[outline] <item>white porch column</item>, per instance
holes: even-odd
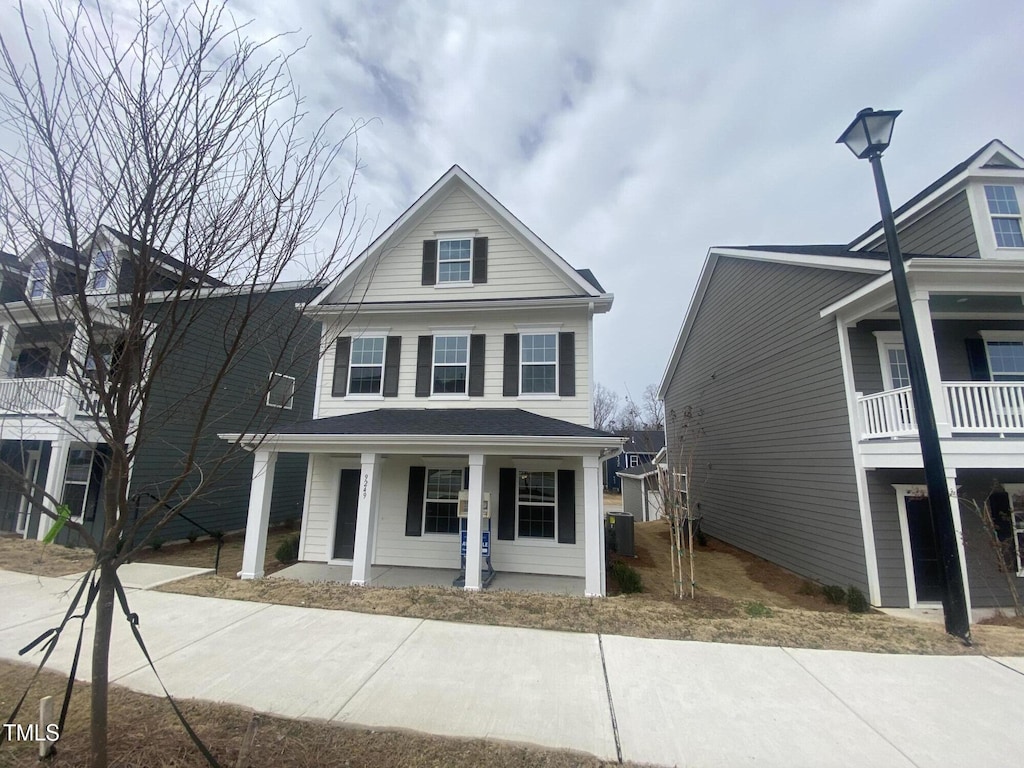
[[[584,510],[585,528],[584,533],[585,555],[585,595],[589,597],[601,597],[606,594],[605,581],[605,560],[602,486],[600,470],[601,462],[597,456],[584,456],[582,460],[583,466],[584,500]]]
[[[467,517],[467,540],[465,586],[465,591],[480,591],[482,587],[482,513],[484,456],[480,454],[469,454],[469,493]]]
[[[10,364],[13,356],[13,351],[15,342],[18,332],[17,326],[13,323],[9,322],[4,326],[0,335],[0,378],[7,378]]]
[[[254,462],[250,492],[250,497],[243,553],[242,569],[237,576],[244,580],[263,578],[265,572],[265,554],[270,515],[272,493],[277,456],[277,451],[257,450],[254,455]]]
[[[48,465],[46,481],[44,486],[46,495],[43,501],[45,508],[51,512],[55,513],[58,505],[51,501],[51,497],[59,502],[62,500],[64,483],[71,444],[70,437],[64,436],[51,443],[51,450]],[[41,512],[37,533],[37,539],[42,541],[54,524],[54,519]]]
[[[912,295],[912,308],[918,329],[932,404],[939,438],[951,437],[951,426],[949,416],[949,411],[943,389],[929,303],[929,294],[925,291],[914,291]]]
[[[951,510],[963,585],[967,612],[970,623],[973,623],[972,608],[962,525],[962,515],[960,506],[955,468],[945,467],[946,482],[950,499],[950,506]]]
[[[361,458],[361,472],[356,524],[351,584],[357,586],[369,586],[371,579],[371,570],[373,554],[373,533],[376,526],[381,469],[380,457],[374,453],[362,453]]]

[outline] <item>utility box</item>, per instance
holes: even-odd
[[[606,542],[610,550],[622,556],[629,557],[635,557],[634,531],[634,515],[623,513],[609,513],[606,517]]]

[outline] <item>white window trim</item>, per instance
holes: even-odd
[[[996,219],[1015,219],[1024,235],[1024,217],[1020,214],[1008,214],[992,213],[989,207],[986,187],[1008,187],[1013,190],[1019,210],[1022,210],[1021,187],[1016,184],[1003,182],[999,183],[982,183],[981,193],[984,204],[984,210],[989,219],[989,228],[991,232],[993,245],[998,250],[1011,252],[1024,250],[1023,246],[1005,246],[999,244],[994,224]]]
[[[29,266],[29,277],[26,292],[29,299],[44,299],[50,297],[50,272],[49,263],[44,259],[33,261]],[[43,275],[35,278],[34,273],[37,266],[42,266]],[[35,287],[37,283],[40,285],[40,291],[38,295],[35,294]]]
[[[265,400],[265,404],[271,407],[279,408],[283,410],[292,410],[294,406],[295,390],[295,377],[275,372],[270,372],[268,379],[269,381],[267,394]],[[274,376],[290,380],[292,384],[291,393],[284,405],[270,402],[271,395],[273,391]]]
[[[387,332],[374,332],[352,337],[346,383],[346,399],[357,400],[383,400],[383,393],[384,379],[387,361]],[[380,386],[376,393],[352,393],[352,371],[354,367],[366,368],[377,367],[376,365],[356,364],[352,362],[352,356],[354,352],[355,342],[362,340],[367,340],[380,338],[384,340],[382,359],[380,366],[381,371]]]
[[[66,489],[70,485],[80,485],[84,486],[82,510],[80,514],[71,516],[70,520],[81,525],[85,519],[85,512],[88,505],[90,488],[92,484],[92,469],[96,459],[96,451],[94,446],[83,444],[72,444],[68,453],[67,464],[65,468],[65,475],[61,492],[61,505],[65,504]],[[76,450],[89,452],[89,460],[87,474],[85,481],[69,480],[67,474],[67,470],[71,462],[71,453]]]
[[[1024,530],[1024,504],[1019,510],[1014,504],[1014,496],[1024,496],[1024,484],[1018,483],[1003,484],[1004,491],[1009,495],[1011,510],[1011,534],[1013,538],[1013,544],[1017,565],[1017,577],[1024,577],[1024,551],[1020,549],[1018,532]]]
[[[876,338],[883,383],[883,391],[890,391],[895,389],[888,354],[890,349],[905,349],[903,336],[901,331],[876,331],[872,333]]]
[[[916,580],[913,567],[913,557],[910,540],[908,518],[905,500],[909,497],[919,498],[920,497],[927,498],[928,494],[923,485],[903,484],[894,484],[893,487],[896,493],[898,513],[908,596],[908,607],[913,610],[922,604],[932,605],[932,603],[922,603],[917,599]]]
[[[519,388],[520,394],[517,399],[559,399],[559,342],[558,331],[546,330],[520,330],[519,337]],[[543,363],[539,364],[533,363],[528,364],[523,362],[524,347],[522,338],[527,335],[536,336],[546,335],[555,337],[555,348],[554,372],[555,390],[551,392],[539,392],[527,393],[523,392],[523,380],[524,368],[528,365],[549,365],[553,363]]]
[[[515,541],[532,545],[541,544],[549,546],[558,546],[558,470],[550,467],[542,468],[536,468],[524,466],[516,468],[515,498],[516,502],[515,531]],[[554,524],[553,533],[551,537],[520,536],[520,508],[524,503],[520,501],[519,490],[519,483],[520,473],[550,473],[554,475],[554,499],[552,504]],[[549,506],[543,502],[542,504],[527,504],[531,506]]]
[[[442,330],[434,333],[432,337],[431,354],[430,398],[443,399],[469,399],[469,378],[471,361],[471,333],[463,330],[453,331],[446,331]],[[438,393],[434,392],[436,360],[436,342],[439,337],[462,337],[466,338],[465,392],[457,393]],[[460,364],[443,364],[447,367],[453,367]]]
[[[473,285],[473,272],[474,240],[478,233],[467,231],[459,231],[457,232],[448,232],[434,233],[437,240],[437,255],[435,269],[435,288],[469,287]],[[441,261],[440,254],[442,241],[468,240],[470,245],[469,256],[469,277],[465,280],[442,282],[440,273],[441,269]],[[462,263],[462,259],[454,263]]]
[[[436,499],[432,500],[428,498],[429,476],[431,471],[454,471],[458,470],[460,474],[464,472],[466,466],[454,466],[454,462],[434,462],[432,466],[425,467],[424,479],[423,504],[421,515],[421,535],[428,538],[435,537],[440,540],[447,541],[451,541],[453,537],[459,536],[461,530],[451,533],[444,533],[426,530],[426,518],[427,508],[426,506],[429,501],[442,501]],[[458,492],[453,502],[456,504],[456,513],[458,510]],[[444,466],[449,463],[453,464],[450,466]],[[462,483],[460,483],[460,491]]]
[[[91,293],[105,293],[112,292],[111,287],[116,285],[116,280],[114,272],[114,266],[117,261],[116,253],[111,249],[104,248],[96,250],[95,255],[90,266],[89,274],[87,284]],[[97,268],[97,258],[102,254],[109,254],[109,259],[108,264],[101,270]],[[105,277],[105,284],[101,286],[96,285],[97,278],[101,276]]]
[[[1016,342],[1024,344],[1024,331],[1004,330],[981,330],[979,333],[985,343],[986,361],[989,372],[990,380],[994,382],[1006,380],[1001,380],[995,379],[996,373],[993,369],[989,351],[989,342]]]

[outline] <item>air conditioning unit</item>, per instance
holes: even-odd
[[[468,517],[469,490],[463,490],[459,492],[458,501],[458,516],[461,518]],[[482,505],[482,517],[486,519],[490,517],[490,493],[484,491]]]

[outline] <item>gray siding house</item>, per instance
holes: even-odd
[[[179,517],[169,522],[158,535],[165,540],[182,539],[199,525],[214,532],[244,528],[253,462],[252,453],[224,443],[215,433],[225,428],[243,429],[305,420],[312,417],[319,333],[311,320],[301,326],[281,321],[281,312],[294,313],[296,303],[308,301],[316,292],[283,284],[250,296],[206,275],[195,274],[171,256],[157,253],[150,264],[132,256],[139,243],[106,227],[91,243],[92,259],[58,243],[45,243],[20,259],[4,254],[0,305],[0,463],[0,531],[28,538],[44,538],[51,520],[40,512],[44,492],[68,505],[76,520],[98,535],[103,524],[102,474],[109,453],[89,400],[70,375],[77,329],[59,309],[60,296],[84,288],[98,317],[110,318],[108,342],[87,353],[89,359],[103,354],[108,363],[118,355],[118,296],[131,288],[136,267],[148,270],[148,319],[157,327],[151,344],[166,357],[152,383],[145,414],[138,414],[140,448],[131,469],[130,500],[143,507],[154,497],[162,498],[171,479],[180,474],[196,429],[195,410],[212,386],[211,377],[225,359],[226,341],[245,315],[251,329],[238,344],[242,350],[219,382],[208,420],[209,428],[199,434],[193,474],[167,500],[171,507],[192,490],[203,469],[219,463],[216,482],[181,510],[196,523]],[[272,517],[278,520],[301,517],[307,457],[293,453],[279,463],[273,490]],[[279,381],[288,392],[279,405],[267,404],[268,381]],[[74,546],[79,535],[65,528],[57,540]],[[27,481],[38,490],[33,504],[21,491]],[[171,289],[180,282],[186,286],[185,297]]]
[[[661,384],[670,465],[695,467],[689,490],[706,532],[821,583],[858,586],[875,606],[912,607],[940,600],[937,557],[903,349],[881,223],[846,245],[711,247]],[[1024,159],[995,139],[899,208],[896,215],[940,433],[949,489],[962,499],[956,520],[971,605],[980,608],[1010,605],[1009,589],[982,524],[985,505],[1002,544],[1005,564],[1024,588],[1024,257],[1020,205],[1024,197]]]

